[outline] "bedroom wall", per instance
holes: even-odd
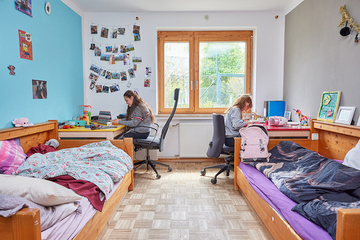
[[[360,2],[351,0],[305,0],[285,17],[285,53],[284,76],[284,99],[288,105],[288,109],[299,108],[303,114],[308,115],[312,118],[316,118],[319,110],[321,100],[322,92],[327,91],[342,91],[341,95],[340,106],[357,106],[354,117],[355,125],[358,119],[360,110],[360,95],[358,92],[360,85],[359,77],[360,47],[360,43],[354,43],[355,33],[350,39],[343,37],[339,34],[341,27],[338,26],[340,22],[341,14],[339,10],[340,6],[346,4],[346,10],[360,26]],[[299,120],[292,110],[292,119]]]
[[[252,75],[253,82],[252,89],[253,93],[254,109],[259,114],[263,114],[263,100],[280,100],[283,96],[284,19],[283,11],[261,11],[257,12],[160,12],[138,13],[128,12],[106,13],[84,13],[84,20],[84,57],[85,103],[92,105],[95,114],[102,110],[111,111],[113,116],[126,111],[126,106],[122,95],[128,88],[128,81],[113,80],[109,81],[100,76],[97,84],[111,85],[118,82],[121,91],[113,93],[98,93],[94,90],[89,89],[90,82],[89,77],[91,64],[96,63],[101,67],[116,70],[129,69],[120,62],[110,66],[107,62],[99,60],[89,48],[91,43],[100,44],[104,50],[106,44],[126,44],[133,43],[135,50],[131,54],[142,58],[142,63],[137,64],[138,69],[135,73],[135,78],[131,80],[132,85],[129,89],[137,88],[141,97],[147,102],[153,110],[157,112],[157,46],[156,35],[158,30],[246,30],[250,29],[254,30],[253,70]],[[90,34],[90,24],[94,24],[100,27],[126,27],[126,34],[115,39],[103,38],[98,35]],[[152,72],[150,88],[144,88],[145,67],[151,67]],[[140,26],[141,41],[134,42],[131,27],[135,24]],[[276,14],[279,18],[275,19]]]
[[[81,17],[61,1],[51,1],[51,14],[47,15],[44,10],[45,1],[32,1],[32,10],[33,18],[15,9],[14,1],[0,0],[0,43],[1,49],[0,66],[0,79],[1,83],[0,94],[0,111],[1,115],[0,122],[0,128],[12,127],[12,122],[15,118],[26,117],[33,123],[43,122],[51,119],[66,120],[82,113],[83,108],[79,106],[84,103],[83,78],[82,24]],[[20,58],[18,29],[32,33],[33,61]],[[32,84],[32,79],[47,81],[47,99],[33,99]],[[15,75],[9,75],[8,65],[15,65]]]

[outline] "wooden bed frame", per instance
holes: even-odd
[[[5,218],[0,216],[0,229],[1,239],[21,240],[25,239],[30,240],[36,240],[41,239],[40,214],[40,209],[35,209],[25,208],[20,211],[11,217]],[[102,212],[97,212],[88,222],[84,227],[74,238],[75,240],[96,239],[100,234],[126,192],[133,190],[134,181],[133,180],[133,170],[124,176],[124,178],[120,185],[116,190],[108,201],[104,205]],[[32,147],[43,144],[50,139],[58,139],[58,122],[55,120],[49,120],[48,122],[36,124],[30,127],[25,127],[0,129],[0,141],[15,138],[20,138],[20,143],[23,148],[25,153]],[[133,160],[133,144],[132,139],[128,138],[123,140],[110,140],[114,146],[123,149]],[[78,147],[93,142],[97,142],[100,140],[58,140],[60,144],[59,149]]]
[[[275,146],[281,141],[293,141],[306,148],[315,151],[324,156],[333,159],[343,160],[347,152],[357,144],[360,138],[360,127],[312,120],[311,125],[311,139],[270,139],[268,147],[269,150]],[[297,239],[300,240],[301,238],[292,228],[287,221],[282,218],[270,205],[257,194],[247,181],[239,166],[240,162],[239,156],[241,145],[241,138],[235,138],[234,163],[235,168],[234,175],[234,184],[235,190],[241,190],[267,228],[270,233],[276,240],[280,239],[289,240]],[[360,219],[360,209],[339,209],[337,217],[337,227],[336,240],[347,240],[360,239],[360,229],[359,225]],[[311,140],[317,138],[319,140]]]

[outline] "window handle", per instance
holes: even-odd
[[[190,81],[191,85],[191,90],[193,90],[193,81]]]
[[[198,81],[196,81],[196,88],[198,91]]]

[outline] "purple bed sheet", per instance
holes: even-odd
[[[296,203],[287,197],[281,192],[278,189],[272,182],[259,171],[255,168],[251,166],[245,164],[241,162],[239,166],[244,174],[249,183],[259,196],[263,199],[269,204],[291,225],[294,230],[302,239],[307,240],[332,240],[331,236],[321,227],[303,217],[299,214],[291,210],[296,204]]]

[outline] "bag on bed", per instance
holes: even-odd
[[[241,160],[245,163],[256,162],[265,162],[269,161],[270,154],[268,152],[267,145],[268,147],[269,138],[267,130],[263,125],[259,125],[253,124],[255,125],[250,125],[246,127],[239,130],[241,137],[241,145],[240,156]]]

